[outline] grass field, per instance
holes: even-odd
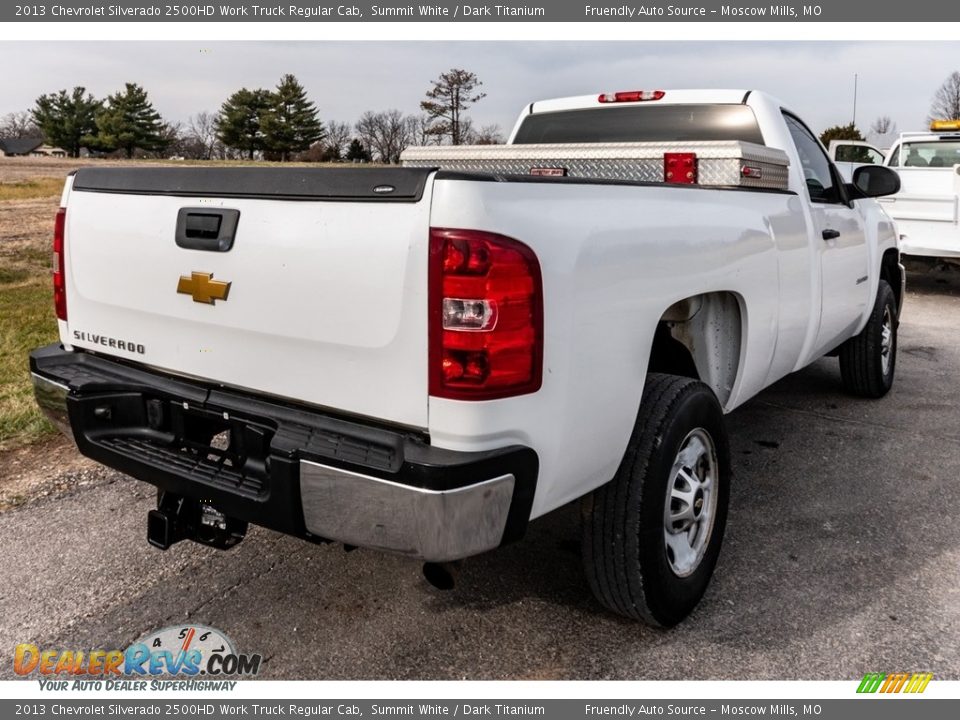
[[[53,430],[41,416],[34,403],[27,365],[27,354],[31,349],[56,340],[56,323],[53,316],[50,289],[47,283],[33,281],[25,283],[0,284],[0,369],[0,450],[5,450],[40,439]]]
[[[63,179],[58,177],[41,177],[34,179],[0,184],[0,201],[13,200],[23,200],[54,197],[58,196],[63,187]]]
[[[0,451],[41,439],[53,431],[37,409],[33,400],[26,355],[32,348],[56,340],[56,324],[53,313],[50,273],[50,249],[53,221],[67,168],[59,160],[48,163],[37,159],[31,162],[3,160],[0,164]]]
[[[53,309],[50,268],[53,222],[66,175],[74,169],[92,161],[41,158],[2,158],[0,162],[0,451],[5,451],[40,440],[54,432],[34,404],[27,360],[29,350],[56,340],[57,332]],[[114,161],[95,161],[98,166],[121,163]]]

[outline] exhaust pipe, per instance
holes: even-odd
[[[424,577],[430,585],[439,590],[448,591],[454,589],[462,567],[462,561],[436,563],[430,562],[424,563],[422,570]]]

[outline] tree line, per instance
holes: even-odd
[[[960,120],[960,71],[953,71],[943,82],[934,94],[927,118],[928,122],[935,120]],[[827,148],[832,140],[841,140],[862,141],[866,139],[855,123],[832,126],[821,133],[820,140]],[[884,115],[877,118],[870,126],[870,132],[880,136],[898,134],[898,128],[889,116]],[[866,150],[855,151],[851,161],[866,161]]]
[[[397,109],[365,112],[353,125],[336,121],[321,122],[318,110],[294,75],[284,74],[274,90],[241,88],[229,96],[217,112],[203,111],[191,116],[185,124],[165,122],[150,101],[146,90],[133,82],[104,99],[95,99],[83,86],[40,96],[31,110],[7,114],[0,122],[0,138],[44,137],[47,142],[62,148],[73,158],[85,148],[93,152],[152,157],[172,156],[190,159],[251,159],[317,161],[375,161],[396,164],[403,149],[410,145],[449,144],[496,144],[504,142],[499,126],[491,125],[476,129],[466,111],[485,97],[480,79],[470,71],[454,68],[433,80],[420,103],[420,114],[406,115]],[[928,119],[960,120],[960,70],[947,77],[933,96]],[[853,122],[828,128],[819,136],[826,147],[833,140],[865,140],[861,131]],[[889,116],[880,116],[870,127],[875,134],[895,134],[898,130]]]
[[[420,105],[420,114],[406,115],[397,109],[364,112],[354,124],[332,120],[323,123],[316,105],[293,74],[284,74],[273,90],[241,88],[230,95],[216,112],[200,111],[183,123],[167,123],[153,105],[144,87],[128,82],[122,90],[98,100],[83,87],[41,95],[31,110],[7,115],[0,123],[0,137],[42,137],[50,144],[61,147],[72,157],[78,157],[84,149],[92,153],[117,154],[129,157],[181,157],[187,159],[260,159],[282,161],[374,161],[396,164],[404,147],[416,144],[495,144],[504,142],[499,126],[491,125],[476,129],[466,111],[486,95],[479,90],[482,83],[473,72],[454,68],[433,80]]]

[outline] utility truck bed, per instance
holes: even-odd
[[[451,171],[540,176],[655,183],[665,182],[668,162],[674,164],[677,175],[692,173],[688,183],[704,186],[739,187],[787,190],[789,161],[786,152],[753,143],[738,141],[690,142],[681,143],[646,142],[636,143],[528,144],[524,145],[413,147],[402,152],[401,163],[406,167],[435,167]],[[695,163],[689,163],[690,155],[695,155]]]

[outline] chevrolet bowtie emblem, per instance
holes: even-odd
[[[190,276],[181,276],[178,283],[177,292],[182,294],[191,295],[195,302],[214,305],[216,300],[226,301],[232,283],[212,279],[212,273],[192,272]]]

